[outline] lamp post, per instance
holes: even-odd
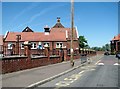
[[[71,61],[70,59],[71,63],[71,66],[74,66],[73,55],[73,50],[74,52],[73,47],[73,35],[74,23],[74,0],[71,0]]]

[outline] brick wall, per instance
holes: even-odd
[[[33,56],[31,57],[32,50],[28,47],[32,47],[29,45],[25,45],[24,48],[24,50],[26,54],[25,55],[27,56],[17,56],[19,55],[15,56],[15,55],[3,57],[2,61],[1,59],[0,62],[1,64],[2,62],[2,73],[8,73],[22,70],[26,69],[30,69],[31,68],[43,66],[51,64],[59,63],[63,61],[68,61],[70,60],[70,56],[67,51],[68,50],[64,49],[62,51],[58,49],[59,50],[54,50],[56,51],[54,55],[53,53],[54,52],[47,49],[49,48],[45,48],[45,55],[41,56]],[[79,50],[74,50],[75,54],[74,52],[74,59],[79,59],[80,57],[80,55]],[[92,56],[96,54],[94,53],[90,53],[92,54],[88,54]]]
[[[2,63],[2,73],[5,74],[3,73],[8,73],[22,70],[27,69],[38,67],[43,66],[50,64],[53,64],[61,62],[60,56],[56,56],[58,57],[50,57],[49,61],[48,58],[49,57],[41,57],[29,59],[26,57],[10,57],[12,58],[8,57],[10,58],[5,58],[2,60],[0,60],[0,63]]]

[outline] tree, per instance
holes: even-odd
[[[110,51],[110,44],[105,44],[104,46],[100,47],[92,47],[93,50],[100,51]]]
[[[110,51],[110,44],[105,44],[105,47],[107,51]]]
[[[105,51],[106,49],[106,47],[104,46],[102,46],[102,51]]]
[[[79,36],[79,48],[82,48],[89,47],[87,43],[87,41],[84,36]]]

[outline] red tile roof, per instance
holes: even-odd
[[[69,28],[51,28],[51,32],[58,33],[58,32],[61,33],[66,33],[66,29],[68,34],[68,39],[72,38],[71,37],[71,29]],[[73,30],[73,34],[74,38],[73,36],[74,40],[77,40],[77,33],[75,29]]]
[[[60,22],[60,17],[58,17],[57,20],[57,22],[54,27],[50,29],[50,31],[49,35],[45,35],[45,32],[34,32],[28,27],[27,27],[22,31],[24,32],[8,32],[8,35],[7,33],[6,37],[5,41],[16,41],[16,35],[21,35],[21,40],[19,41],[66,41],[71,39],[71,29],[69,28],[64,28],[64,27]],[[73,38],[74,40],[78,40],[77,37],[77,33],[75,29],[73,31],[74,34],[73,35],[74,37]]]
[[[21,35],[21,40],[19,41],[65,41],[70,40],[71,36],[71,29],[69,28],[51,28],[50,30],[50,34],[49,35],[45,35],[45,33],[43,32],[8,32],[7,36],[5,40],[6,41],[16,41],[16,35]],[[77,40],[77,34],[75,28],[73,32],[74,32],[74,40]],[[68,37],[66,40],[66,32],[67,30]]]
[[[16,41],[16,35],[21,35],[21,40],[19,41],[66,41],[66,34],[64,33],[58,33],[52,32],[51,34],[51,31],[49,35],[45,35],[45,33],[41,32],[9,32],[5,40],[6,41]]]
[[[111,40],[120,40],[120,34],[116,35],[118,36],[113,36],[115,37]]]

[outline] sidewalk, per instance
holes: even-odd
[[[31,69],[23,70],[24,71],[15,72],[7,74],[2,75],[2,87],[25,87],[30,86],[30,85],[39,81],[42,81],[43,80],[59,74],[68,70],[72,68],[73,69],[76,67],[81,65],[80,59],[76,59],[78,60],[75,60],[75,64],[73,68],[71,67],[70,62],[70,61],[60,63],[56,64],[49,65],[47,66],[39,67]],[[93,60],[98,59],[103,55],[98,55],[90,58]]]

